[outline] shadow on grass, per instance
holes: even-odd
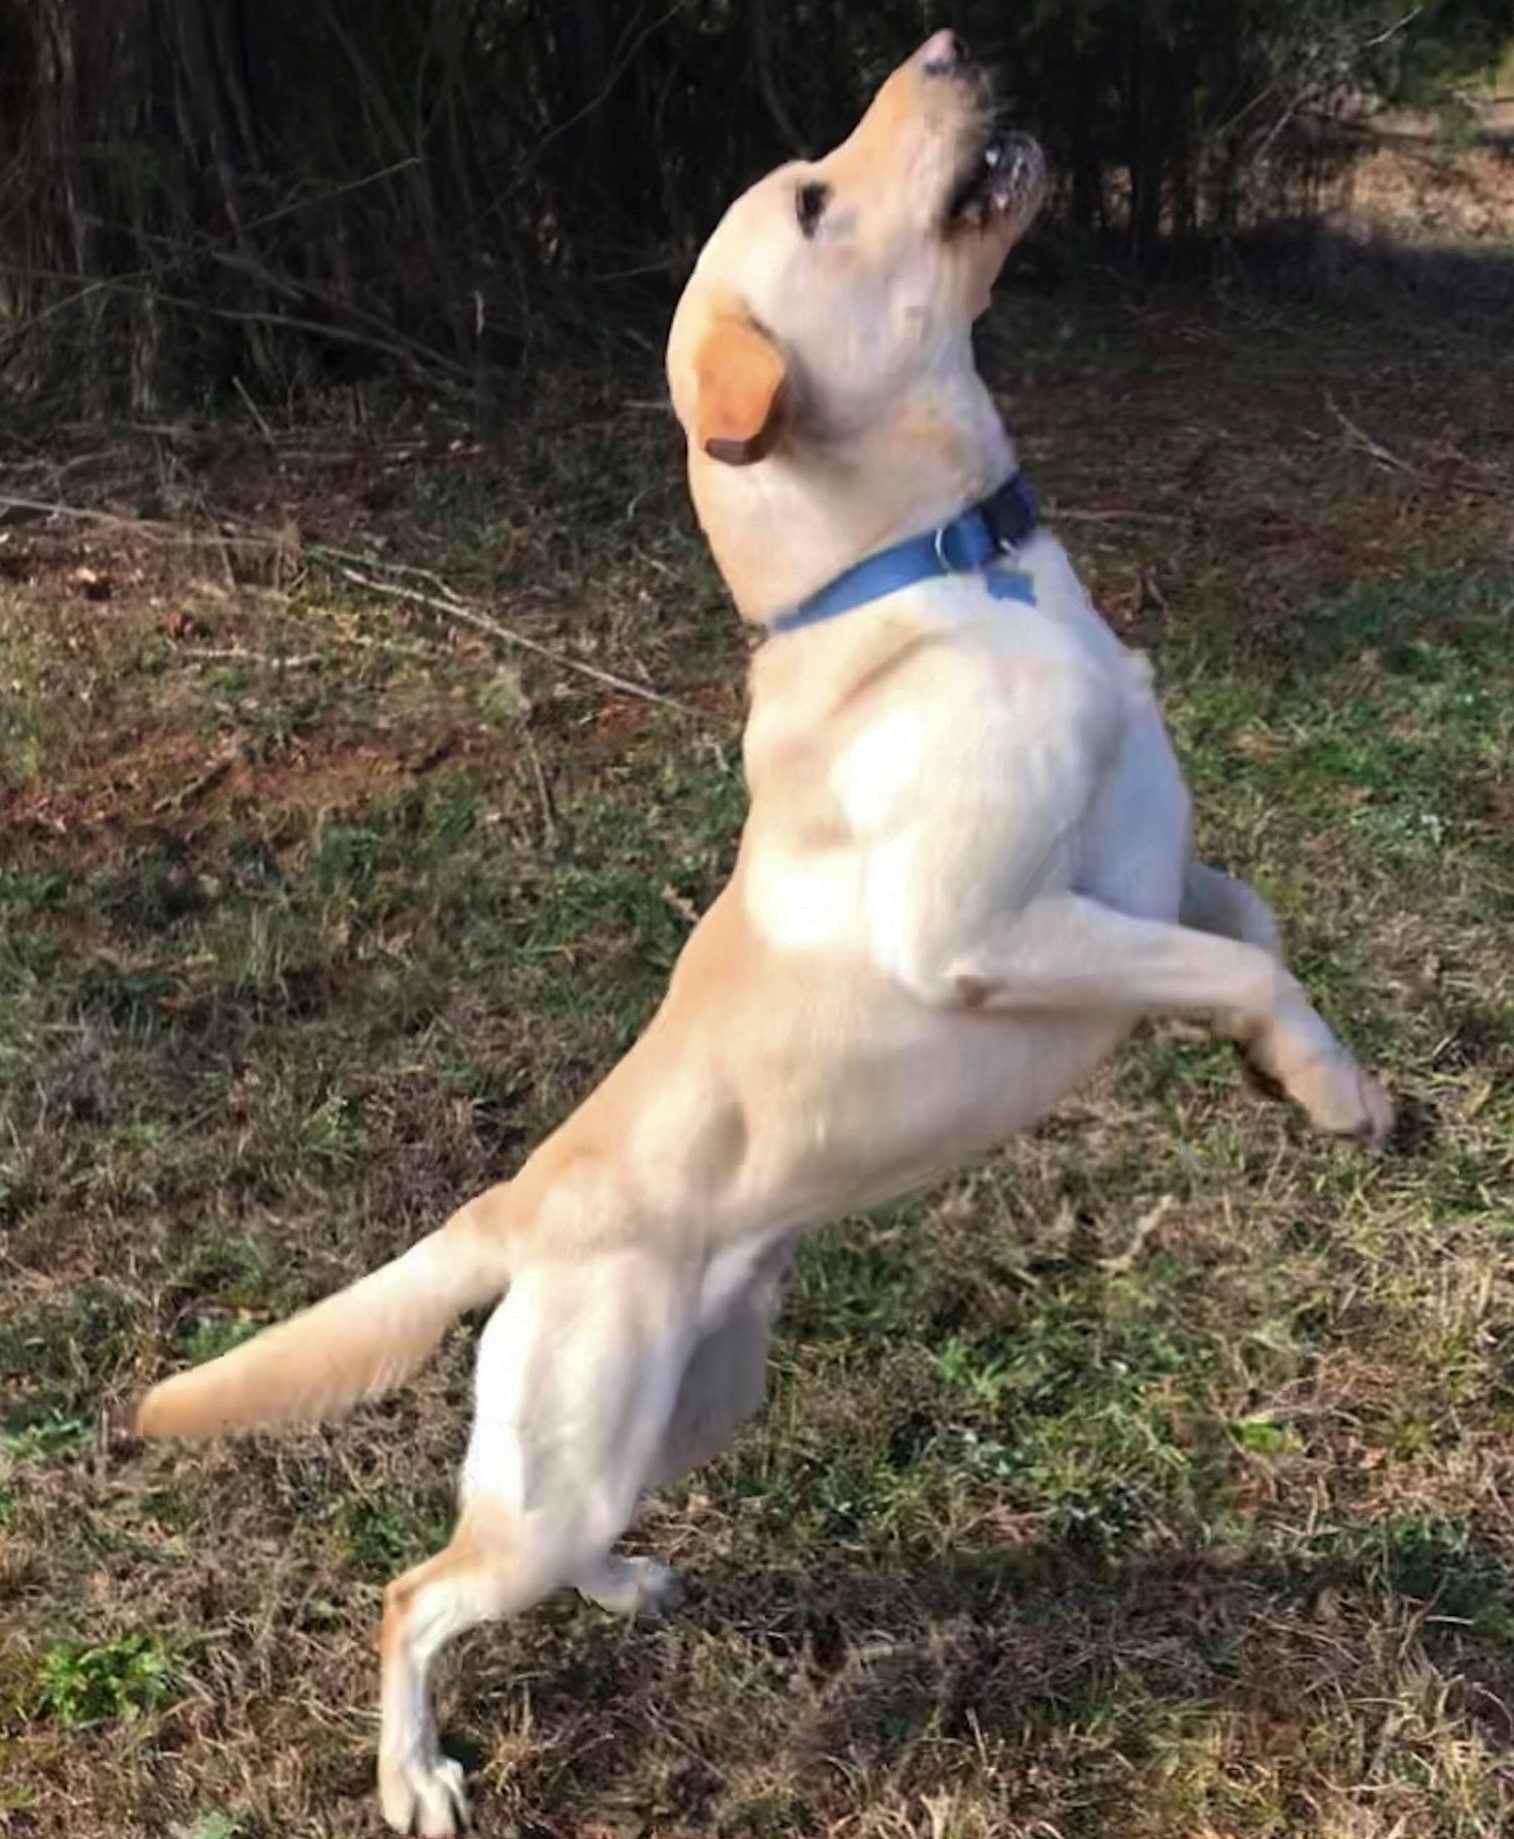
[[[1353,308],[1384,323],[1404,311],[1431,316],[1421,330],[1450,329],[1496,330],[1514,310],[1514,239],[1486,244],[1445,245],[1353,236],[1311,222],[1279,222],[1246,234],[1230,247],[1245,281],[1262,293],[1276,293],[1305,301]]]
[[[541,1637],[524,1636],[533,1729],[565,1733],[553,1766],[510,1776],[511,1813],[528,1833],[559,1833],[573,1817],[653,1817],[658,1831],[828,1831],[878,1801],[961,1793],[986,1831],[1120,1832],[1124,1798],[1145,1769],[1176,1776],[1211,1766],[1200,1732],[1227,1725],[1246,1731],[1248,1760],[1304,1784],[1350,1779],[1364,1751],[1387,1780],[1406,1779],[1436,1741],[1477,1736],[1496,1752],[1514,1739],[1514,1599],[1497,1555],[1456,1524],[1408,1518],[1344,1525],[1290,1555],[1183,1544],[1119,1559],[1079,1550],[1076,1538],[869,1569],[861,1555],[816,1551],[814,1572],[715,1573],[682,1614],[656,1632],[621,1630],[553,1660]],[[486,1771],[482,1812],[492,1818],[486,1760],[521,1690],[513,1674],[496,1676],[452,1747]],[[1069,1798],[1048,1827],[1033,1783],[1044,1766]]]

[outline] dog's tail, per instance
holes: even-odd
[[[501,1198],[498,1189],[461,1209],[448,1223],[378,1270],[214,1360],[159,1383],[137,1405],[129,1426],[136,1435],[199,1438],[287,1422],[316,1423],[339,1415],[364,1398],[390,1390],[412,1375],[436,1348],[449,1324],[467,1309],[495,1300],[509,1285],[509,1241],[483,1202]]]

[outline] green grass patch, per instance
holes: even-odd
[[[37,1673],[36,1704],[41,1716],[65,1729],[74,1730],[102,1724],[137,1722],[162,1706],[174,1691],[175,1669],[167,1650],[145,1633],[127,1633],[99,1645],[59,1642],[45,1650]]]

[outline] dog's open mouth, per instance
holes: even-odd
[[[951,195],[946,216],[947,229],[986,228],[990,221],[1035,204],[1046,175],[1045,158],[1037,142],[1025,134],[999,132],[992,134],[974,161],[959,178]]]

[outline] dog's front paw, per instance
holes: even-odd
[[[469,1823],[469,1806],[464,1787],[463,1766],[438,1752],[429,1756],[393,1757],[380,1754],[378,1774],[383,1818],[394,1831],[427,1839],[447,1839],[466,1830]]]
[[[1382,1086],[1342,1049],[1308,1062],[1287,1081],[1290,1093],[1306,1110],[1315,1127],[1325,1133],[1380,1144],[1390,1133],[1394,1120],[1393,1106]]]

